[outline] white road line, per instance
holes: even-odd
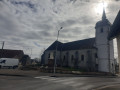
[[[73,81],[69,81],[71,82],[65,82],[61,84],[70,85],[76,83]]]
[[[33,77],[35,78],[46,79],[50,78],[48,77],[50,76],[39,76],[37,77]]]
[[[75,83],[70,86],[76,87],[79,86],[84,85],[84,83],[78,83],[80,82],[76,83]]]
[[[54,82],[67,82],[76,80],[78,78],[60,78],[56,81]]]
[[[35,77],[33,78],[38,78],[43,79],[54,82],[54,83],[58,83],[68,85],[75,87],[83,85],[85,83],[74,82],[80,78],[58,78],[46,76],[37,76],[39,77]]]

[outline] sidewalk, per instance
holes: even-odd
[[[106,86],[96,89],[97,90],[120,90],[120,84],[116,84],[114,85],[110,85]]]
[[[30,77],[43,76],[50,76],[63,77],[101,77],[114,78],[118,76],[112,76],[102,75],[104,76],[98,75],[89,75],[85,74],[87,75],[73,74],[68,74],[56,73],[55,75],[52,73],[44,73],[37,70],[36,71],[34,70],[29,70],[23,71],[25,70],[11,69],[0,69],[0,75],[11,76],[19,76]]]
[[[54,76],[54,74],[52,73],[44,73],[37,70],[36,71],[34,70],[27,70],[27,71],[15,69],[0,69],[0,75],[11,76],[19,76],[30,77],[43,76]],[[64,74],[56,73],[55,76],[58,77],[76,77],[81,75],[68,74]]]

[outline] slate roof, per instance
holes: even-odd
[[[63,51],[68,50],[76,50],[83,49],[87,49],[96,48],[94,46],[95,42],[95,38],[88,38],[90,39],[85,39],[71,42],[65,43],[63,45],[62,49]]]
[[[5,49],[1,50],[3,49],[0,49],[0,57],[3,58],[18,58],[18,59],[22,58],[22,57],[24,54],[22,50],[15,50]]]
[[[46,50],[55,50],[56,48],[57,43],[58,44],[57,49],[58,50],[60,51],[62,47],[63,43],[59,42],[60,41],[55,41],[54,43],[49,46]]]
[[[106,16],[105,9],[103,9],[102,20],[98,21],[96,24],[95,28],[100,27],[106,26],[107,25],[111,26],[111,24],[107,18]]]
[[[85,39],[71,42],[65,43],[58,42],[58,48],[59,52],[60,50],[64,51],[69,50],[75,50],[84,49],[88,49],[95,48],[94,43],[95,45],[95,38],[88,38],[90,39]],[[49,48],[45,50],[55,50],[57,42],[56,40],[52,45],[48,47]]]
[[[99,21],[96,23],[96,24],[95,28],[100,27],[106,26],[107,25],[111,26],[111,24],[108,19],[103,20]]]
[[[119,11],[116,17],[116,19],[115,19],[111,28],[111,30],[109,34],[109,37],[107,38],[112,39],[116,37],[116,36],[120,34],[120,11]]]

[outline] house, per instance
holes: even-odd
[[[115,19],[111,28],[111,30],[109,34],[109,37],[107,37],[111,40],[115,38],[117,39],[117,45],[118,53],[119,67],[119,73],[120,71],[120,11],[119,11]]]
[[[0,49],[0,58],[15,58],[20,60],[23,56],[24,54],[25,53],[21,50],[17,50],[5,49]]]
[[[106,15],[105,10],[103,10],[102,20],[98,21],[95,26],[95,36],[94,38],[90,38],[76,41],[65,43],[61,43],[63,42],[56,41],[47,48],[42,56],[42,61],[44,65],[48,65],[48,62],[51,60],[55,61],[54,60],[56,55],[56,62],[57,66],[67,67],[78,68],[89,71],[93,71],[106,72],[114,73],[115,69],[114,58],[113,41],[114,40],[108,40],[108,36],[110,31],[111,24],[107,18]],[[56,53],[56,47],[58,44],[57,51]],[[53,59],[50,58],[53,57]]]

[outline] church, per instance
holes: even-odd
[[[56,56],[56,64],[58,67],[60,66],[64,67],[79,68],[79,69],[94,72],[107,72],[114,73],[115,69],[114,54],[113,44],[113,40],[108,40],[108,36],[110,31],[111,24],[107,18],[106,15],[105,10],[103,10],[102,19],[96,23],[95,28],[95,36],[94,38],[90,38],[76,41],[64,43],[57,41],[53,42],[53,44],[52,44],[45,50],[43,55],[42,56],[42,64],[47,65],[48,65],[49,61],[52,60],[54,61]],[[56,47],[57,45],[57,49],[56,51]]]

